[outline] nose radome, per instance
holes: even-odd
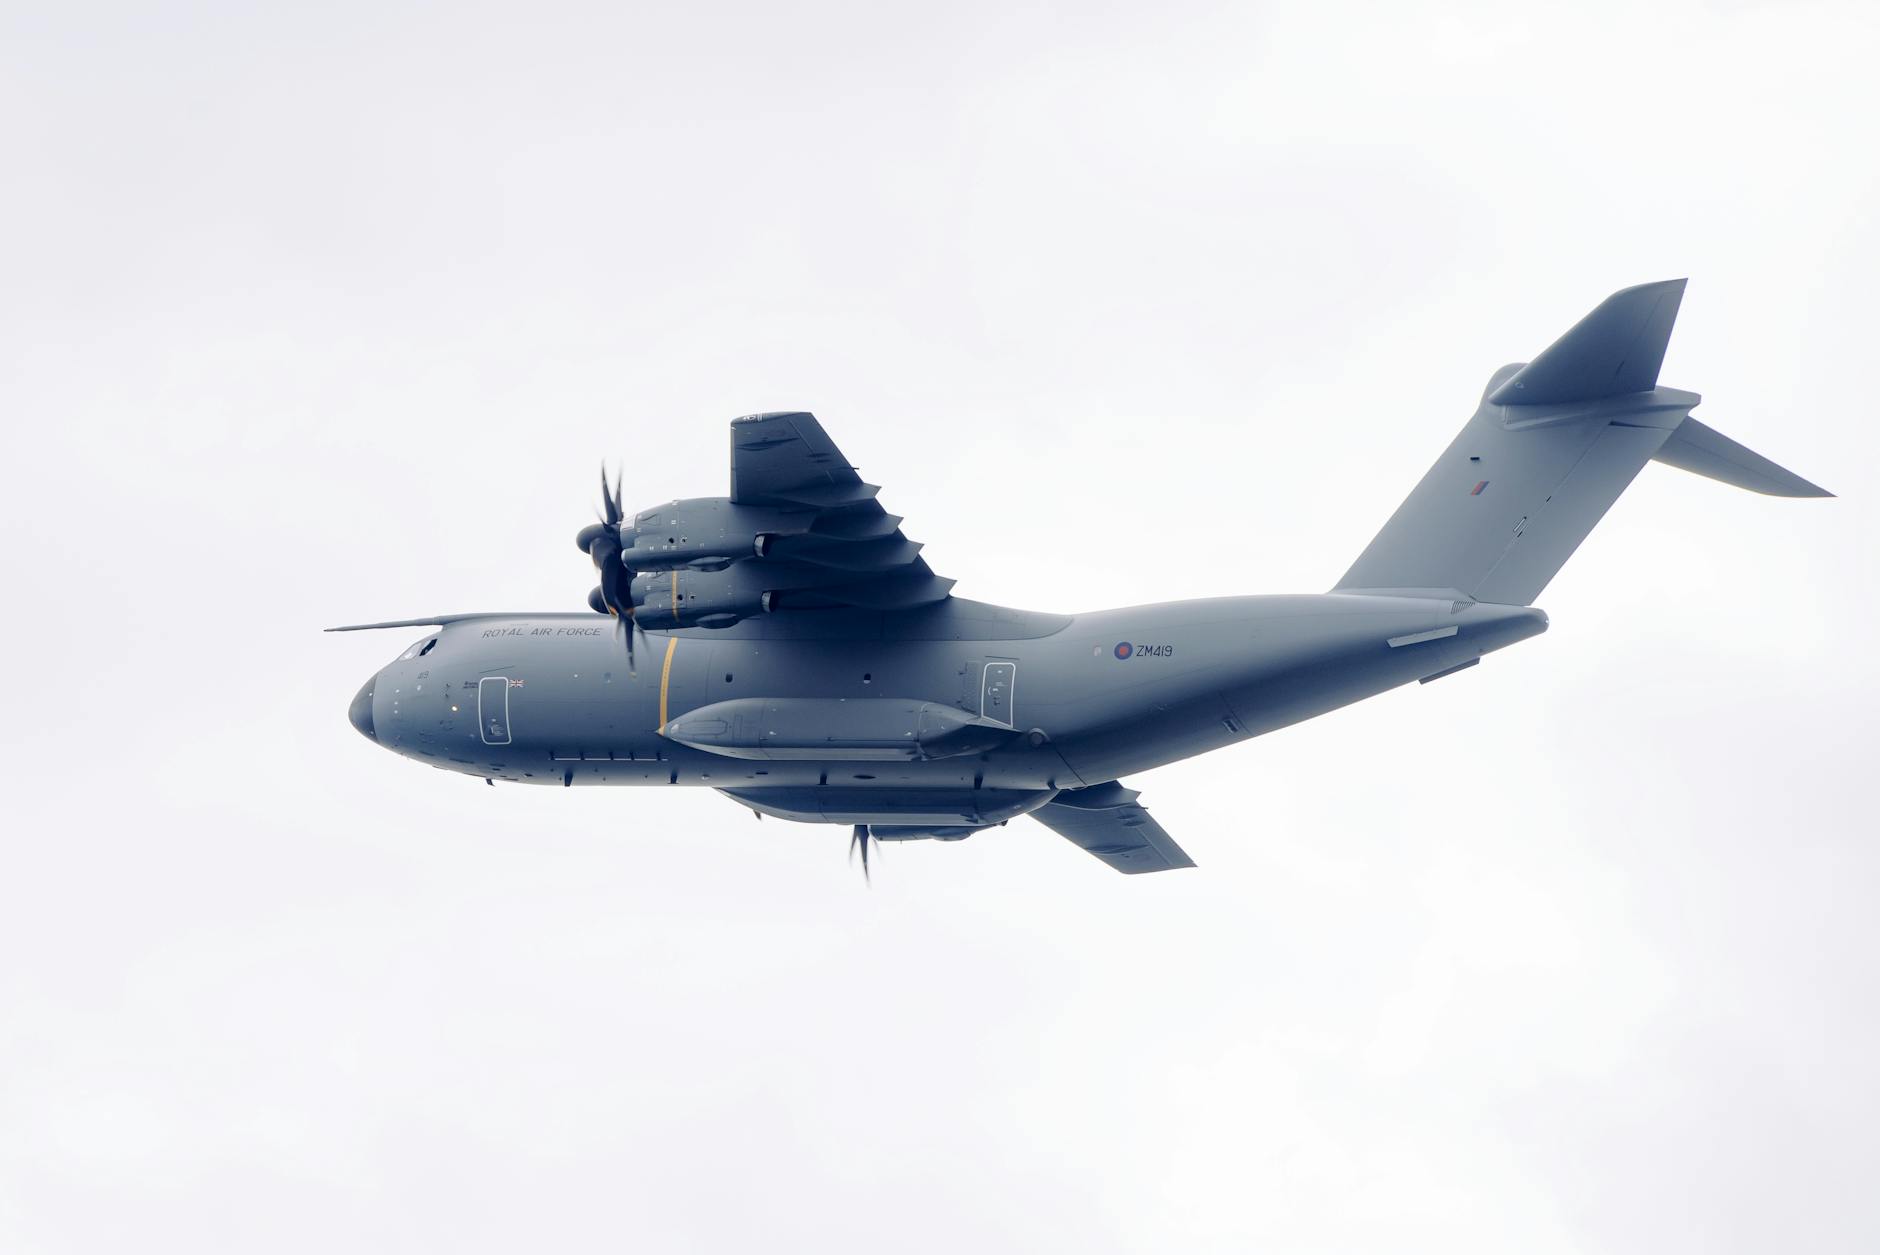
[[[348,718],[354,728],[366,737],[376,740],[372,708],[373,692],[377,677],[373,677],[361,688],[350,704],[348,711]]]

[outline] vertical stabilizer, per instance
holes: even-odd
[[[1529,606],[1642,468],[1653,458],[1758,492],[1789,496],[1826,496],[1824,491],[1688,417],[1700,396],[1656,384],[1684,287],[1683,279],[1625,289],[1608,298],[1532,362],[1496,371],[1474,416],[1338,583],[1335,591],[1445,593],[1482,602]]]

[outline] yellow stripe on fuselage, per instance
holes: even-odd
[[[673,660],[677,643],[677,637],[669,637],[662,667],[659,696],[659,728],[662,732],[668,721],[668,709],[669,689]]]

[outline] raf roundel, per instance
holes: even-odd
[[[1133,645],[1129,642],[1125,641],[1117,644],[1114,648],[1113,652],[1115,657],[1119,660],[1126,660],[1133,654]]]

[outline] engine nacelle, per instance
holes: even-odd
[[[636,621],[644,628],[693,627],[726,627],[769,608],[770,597],[764,586],[765,572],[753,566],[733,565],[717,570],[676,569],[647,572],[635,575],[629,588]]]
[[[642,512],[620,528],[624,564],[636,571],[660,571],[676,569],[721,570],[736,561],[759,554],[759,537],[801,531],[806,524],[802,513],[792,515],[773,508],[738,505],[725,498],[682,499]]]

